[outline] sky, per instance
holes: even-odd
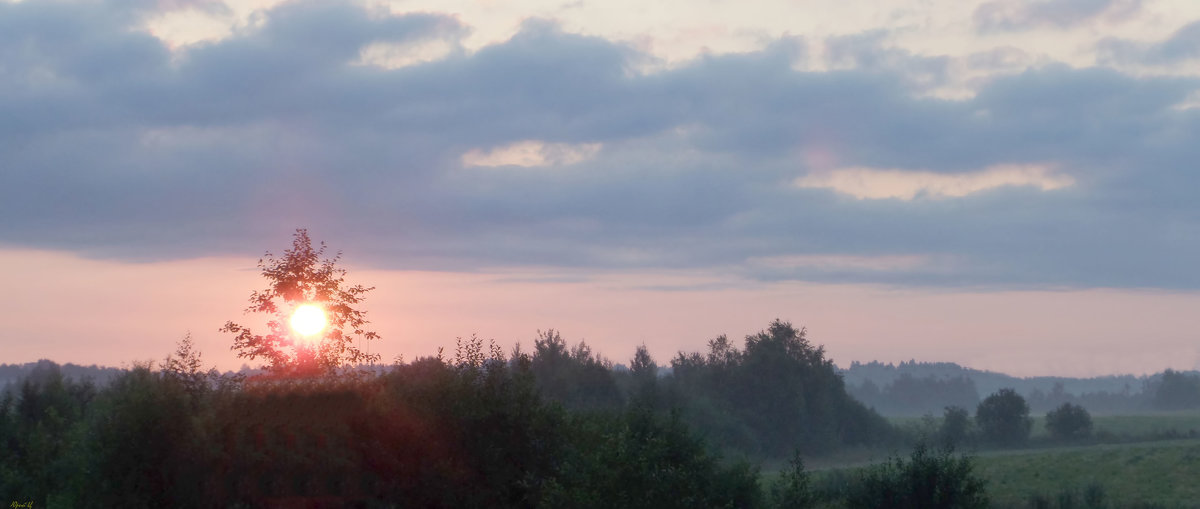
[[[661,364],[722,334],[741,339],[779,318],[801,326],[842,367],[853,361],[947,361],[1019,375],[1086,376],[1200,368],[1200,170],[1200,3],[1189,0],[606,1],[86,0],[0,0],[0,262],[0,362],[55,361],[119,366],[163,357],[189,332],[209,363],[228,370],[242,365],[218,329],[226,320],[240,320],[250,292],[266,286],[255,265],[265,251],[283,252],[297,227],[342,252],[349,282],[374,286],[363,307],[382,339],[369,347],[387,360],[430,355],[472,334],[528,349],[539,330],[556,329],[571,343],[582,340],[615,362],[626,362],[642,343]]]

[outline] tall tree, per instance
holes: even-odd
[[[1004,388],[989,396],[978,405],[975,418],[984,439],[1003,446],[1014,446],[1023,444],[1029,439],[1032,423],[1029,406],[1023,397],[1010,388]]]
[[[265,314],[269,317],[267,335],[256,334],[248,327],[228,321],[220,331],[235,334],[233,349],[237,351],[239,357],[252,359],[263,358],[268,362],[264,367],[273,372],[304,374],[331,373],[344,366],[377,361],[380,355],[363,352],[364,343],[380,338],[375,332],[366,330],[366,312],[355,308],[374,287],[345,284],[346,270],[336,265],[342,256],[340,250],[333,258],[323,258],[326,248],[324,241],[315,250],[306,229],[296,229],[292,246],[277,259],[269,250],[257,264],[270,284],[265,290],[252,292],[246,312]],[[315,305],[322,309],[328,325],[311,337],[306,338],[288,328],[289,317],[302,305]]]

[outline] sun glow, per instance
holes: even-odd
[[[312,304],[305,304],[298,307],[293,313],[290,320],[290,325],[295,331],[304,336],[312,336],[322,331],[327,326],[327,320],[324,312],[319,306]]]

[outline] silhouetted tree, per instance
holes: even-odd
[[[1081,406],[1068,403],[1064,403],[1058,408],[1047,413],[1045,425],[1051,436],[1057,439],[1064,440],[1083,438],[1090,436],[1093,428],[1092,420],[1087,410]]]
[[[531,360],[531,368],[543,396],[551,400],[560,402],[566,407],[577,410],[616,409],[624,402],[611,372],[611,364],[592,352],[591,348],[583,340],[572,348],[568,348],[565,341],[557,331],[551,329],[544,332],[538,330],[538,337],[535,341],[535,350]]]
[[[366,329],[366,313],[356,308],[372,288],[346,285],[344,279],[347,270],[337,267],[341,254],[322,260],[326,247],[323,241],[318,249],[313,248],[307,230],[298,228],[294,235],[292,248],[284,251],[283,257],[277,259],[268,251],[258,264],[263,276],[271,282],[265,290],[252,292],[246,313],[263,313],[270,317],[267,335],[254,334],[250,328],[228,321],[220,331],[235,334],[233,348],[240,357],[252,359],[263,358],[268,361],[266,368],[274,372],[330,373],[344,366],[377,361],[380,355],[365,353],[360,347],[380,336]],[[288,327],[288,316],[297,306],[313,302],[326,312],[328,326],[313,340],[299,341]]]
[[[178,342],[176,351],[165,358],[162,365],[162,372],[164,376],[174,379],[184,387],[194,400],[210,388],[210,382],[219,382],[220,374],[214,367],[204,371],[201,351],[195,348],[190,332]]]
[[[654,407],[657,403],[657,365],[650,355],[645,345],[641,345],[635,350],[635,354],[630,364],[630,375],[633,380],[633,396],[638,402]]]
[[[891,428],[883,419],[847,394],[842,380],[831,360],[825,357],[824,347],[810,344],[805,330],[775,319],[766,330],[746,337],[744,350],[740,351],[733,347],[724,335],[710,341],[708,355],[680,353],[672,362],[673,381],[686,402],[691,420],[724,445],[775,456],[794,449],[811,452],[831,449],[841,444],[865,443],[885,439],[890,435]]]
[[[996,444],[1006,446],[1013,446],[1022,444],[1028,440],[1032,426],[1032,420],[1029,416],[1030,411],[1028,405],[1023,397],[1010,388],[1005,388],[987,397],[977,407],[975,419],[984,439]]]

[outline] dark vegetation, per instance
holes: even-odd
[[[822,347],[813,346],[808,340],[804,329],[798,329],[787,323],[776,321],[767,330],[746,337],[744,350],[737,350],[724,335],[709,341],[707,354],[682,352],[672,360],[672,376],[668,379],[667,393],[674,405],[684,409],[699,428],[708,431],[710,439],[720,445],[762,455],[778,454],[782,451],[799,450],[806,453],[818,453],[845,446],[889,443],[893,441],[893,431],[883,418],[846,394],[842,380],[831,360],[826,358]]]
[[[989,496],[969,457],[951,452],[958,448],[1030,446],[1030,409],[1022,396],[1010,390],[997,391],[971,409],[952,405],[918,429],[894,426],[847,395],[822,349],[809,343],[805,331],[778,320],[736,349],[724,337],[710,341],[706,353],[680,353],[672,362],[673,374],[665,375],[644,347],[636,349],[627,369],[617,369],[582,342],[570,347],[557,331],[539,332],[531,352],[508,352],[474,337],[459,342],[452,355],[314,376],[284,376],[269,372],[251,377],[205,370],[187,337],[164,362],[123,370],[104,386],[65,375],[63,368],[45,360],[0,395],[0,440],[6,452],[0,464],[0,493],[34,501],[36,506],[85,507],[131,506],[434,507],[953,507],[979,507]],[[861,447],[879,451],[908,451],[872,467],[839,472],[808,472],[801,458]],[[1065,403],[1044,417],[1049,440],[1070,444],[1097,440],[1086,408]],[[1030,508],[1068,496],[1076,508],[1109,492],[1091,485],[1029,497]],[[791,459],[780,471],[763,474],[758,466]]]
[[[1081,406],[1065,403],[1058,408],[1046,414],[1045,425],[1051,437],[1060,440],[1070,440],[1081,439],[1089,437],[1094,429],[1090,414]]]
[[[736,393],[716,393],[705,377],[726,376],[736,387],[793,409],[773,414],[791,434],[775,431],[749,443],[754,453],[783,455],[785,450],[821,449],[797,423],[813,426],[823,439],[859,444],[872,432],[891,438],[888,423],[845,396],[830,363],[791,325],[775,321],[768,330],[748,338],[745,354],[733,350],[719,369],[702,361],[689,381],[655,377],[654,362],[643,348],[635,352],[631,371],[615,371],[582,344],[569,349],[556,332],[541,333],[534,352],[502,355],[496,346],[475,338],[460,342],[453,358],[424,358],[379,372],[350,370],[314,377],[262,375],[247,379],[204,370],[186,338],[158,370],[145,364],[123,372],[103,388],[65,376],[57,365],[45,361],[0,398],[0,441],[8,452],[0,465],[0,492],[42,506],[79,507],[313,507],[803,507],[815,500],[799,455],[783,476],[764,478],[750,462],[721,455],[690,423],[695,409],[720,404],[734,414],[719,426],[767,432],[771,424],[762,420],[739,421],[738,416],[753,416]],[[893,491],[930,472],[904,473],[907,463],[900,462],[877,474],[865,475],[846,496],[866,497],[864,490],[883,482]],[[960,472],[970,460],[949,456],[914,456],[914,468]],[[772,368],[762,351],[784,358]],[[802,373],[793,380],[783,374],[795,367]]]
[[[239,356],[266,363],[251,376],[208,370],[186,336],[163,362],[106,374],[104,384],[44,360],[21,374],[0,393],[0,493],[37,507],[548,507],[611,508],[986,507],[987,486],[975,470],[975,459],[954,452],[958,448],[1026,446],[1032,430],[1030,403],[1013,388],[1001,388],[980,401],[971,378],[902,374],[876,393],[919,408],[939,407],[940,421],[929,412],[917,426],[896,426],[847,392],[844,375],[802,329],[778,319],[737,346],[723,335],[708,341],[706,352],[680,352],[661,370],[644,345],[635,351],[627,368],[619,369],[582,342],[570,346],[556,330],[539,332],[529,353],[515,347],[510,353],[477,337],[458,341],[454,353],[379,367],[367,348],[374,335],[358,305],[369,288],[344,284],[344,270],[312,248],[306,232],[298,229],[292,249],[259,263],[271,286],[251,295],[249,312],[269,315],[266,335],[229,321],[222,330],[232,334]],[[1200,402],[1200,377],[1169,371],[1152,383],[1155,406],[1185,409]],[[1065,401],[1045,417],[1051,439],[1066,443],[1091,439],[1091,418],[1084,406]],[[802,460],[849,449],[896,452],[883,464],[813,476]],[[298,342],[284,327],[286,310],[315,301],[329,308],[329,326],[314,341]],[[762,474],[759,464],[778,465],[790,459],[780,471]]]
[[[1032,430],[1032,420],[1029,416],[1029,407],[1024,398],[1017,394],[1011,389],[1002,389],[981,402],[976,411],[975,419],[982,438],[990,443],[1001,446],[1014,446],[1023,444],[1027,441]]]

